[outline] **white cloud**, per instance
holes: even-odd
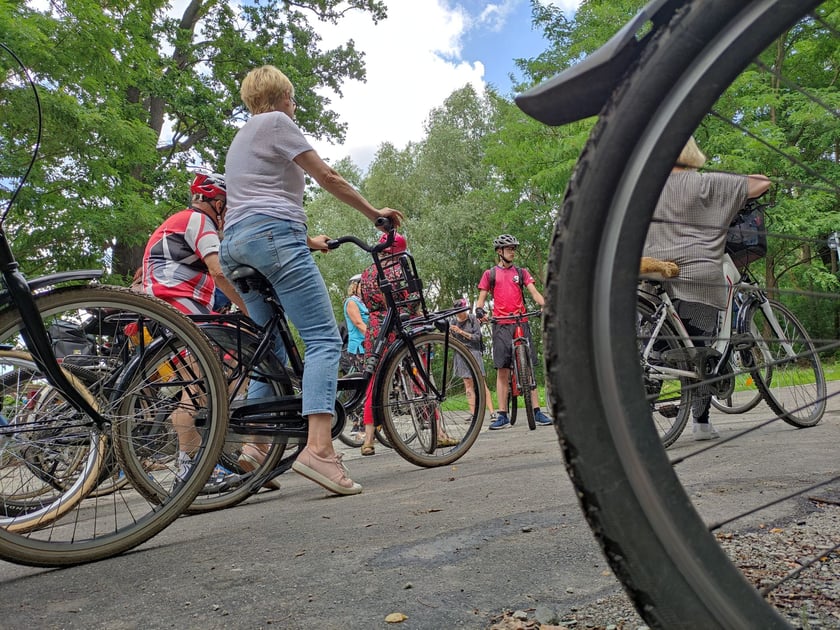
[[[542,0],[542,4],[551,6],[555,6],[561,9],[567,15],[574,13],[581,4],[582,0]]]
[[[333,161],[349,155],[357,165],[366,169],[379,146],[387,141],[402,149],[409,141],[420,141],[424,136],[423,125],[431,109],[440,105],[453,91],[470,83],[479,91],[484,89],[484,65],[480,62],[469,63],[461,60],[461,39],[470,24],[469,16],[460,7],[446,8],[437,0],[414,0],[389,3],[388,18],[374,26],[367,15],[357,14],[347,15],[337,27],[319,27],[325,46],[336,45],[352,37],[358,49],[365,52],[367,82],[347,82],[342,86],[343,97],[334,99],[332,107],[348,125],[345,143],[339,147],[323,142],[313,143],[320,155]]]
[[[510,14],[514,11],[521,0],[508,0],[502,4],[488,3],[481,13],[478,18],[478,22],[492,31],[499,32],[503,29]]]

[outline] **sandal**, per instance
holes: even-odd
[[[370,456],[375,455],[375,448],[373,444],[364,444],[361,448],[361,456]]]

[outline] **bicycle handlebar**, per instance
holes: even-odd
[[[376,253],[384,250],[392,245],[395,235],[395,229],[391,220],[387,217],[378,217],[374,224],[388,234],[385,241],[373,245],[369,245],[355,236],[349,235],[327,241],[327,246],[330,250],[335,249],[345,243],[353,243],[361,249],[369,253]]]
[[[501,320],[514,320],[518,323],[519,322],[538,315],[542,315],[542,310],[534,310],[518,314],[514,314],[506,315],[499,317],[488,317],[486,321],[489,323],[495,323]]]

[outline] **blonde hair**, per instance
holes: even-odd
[[[277,103],[284,97],[292,97],[295,92],[291,82],[285,74],[277,68],[271,65],[264,65],[249,72],[243,80],[240,91],[240,97],[252,115],[273,111]]]
[[[355,295],[359,292],[360,288],[360,280],[351,280],[348,285],[347,292],[348,297]]]
[[[677,165],[684,167],[698,169],[704,166],[707,158],[700,149],[692,135],[686,143],[677,160]]]

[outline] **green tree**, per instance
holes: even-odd
[[[222,171],[226,149],[245,114],[238,95],[239,82],[250,68],[269,63],[282,68],[296,86],[299,124],[312,136],[342,139],[345,127],[318,88],[326,87],[341,95],[341,84],[348,79],[364,80],[363,60],[352,40],[334,49],[323,49],[315,28],[317,21],[338,22],[347,11],[366,11],[374,22],[385,18],[385,4],[379,0],[303,0],[293,3],[271,0],[239,5],[218,0],[191,0],[180,15],[172,15],[168,2],[74,0],[51,2],[45,11],[20,0],[0,6],[0,37],[24,60],[39,88],[45,126],[39,159],[7,225],[18,255],[30,273],[95,263],[106,243],[116,243],[115,272],[129,275],[138,264],[146,237],[165,215],[187,202],[188,167],[198,165]],[[12,149],[0,157],[5,186],[21,175],[35,136],[36,106],[9,57],[2,58],[4,115],[0,142]]]

